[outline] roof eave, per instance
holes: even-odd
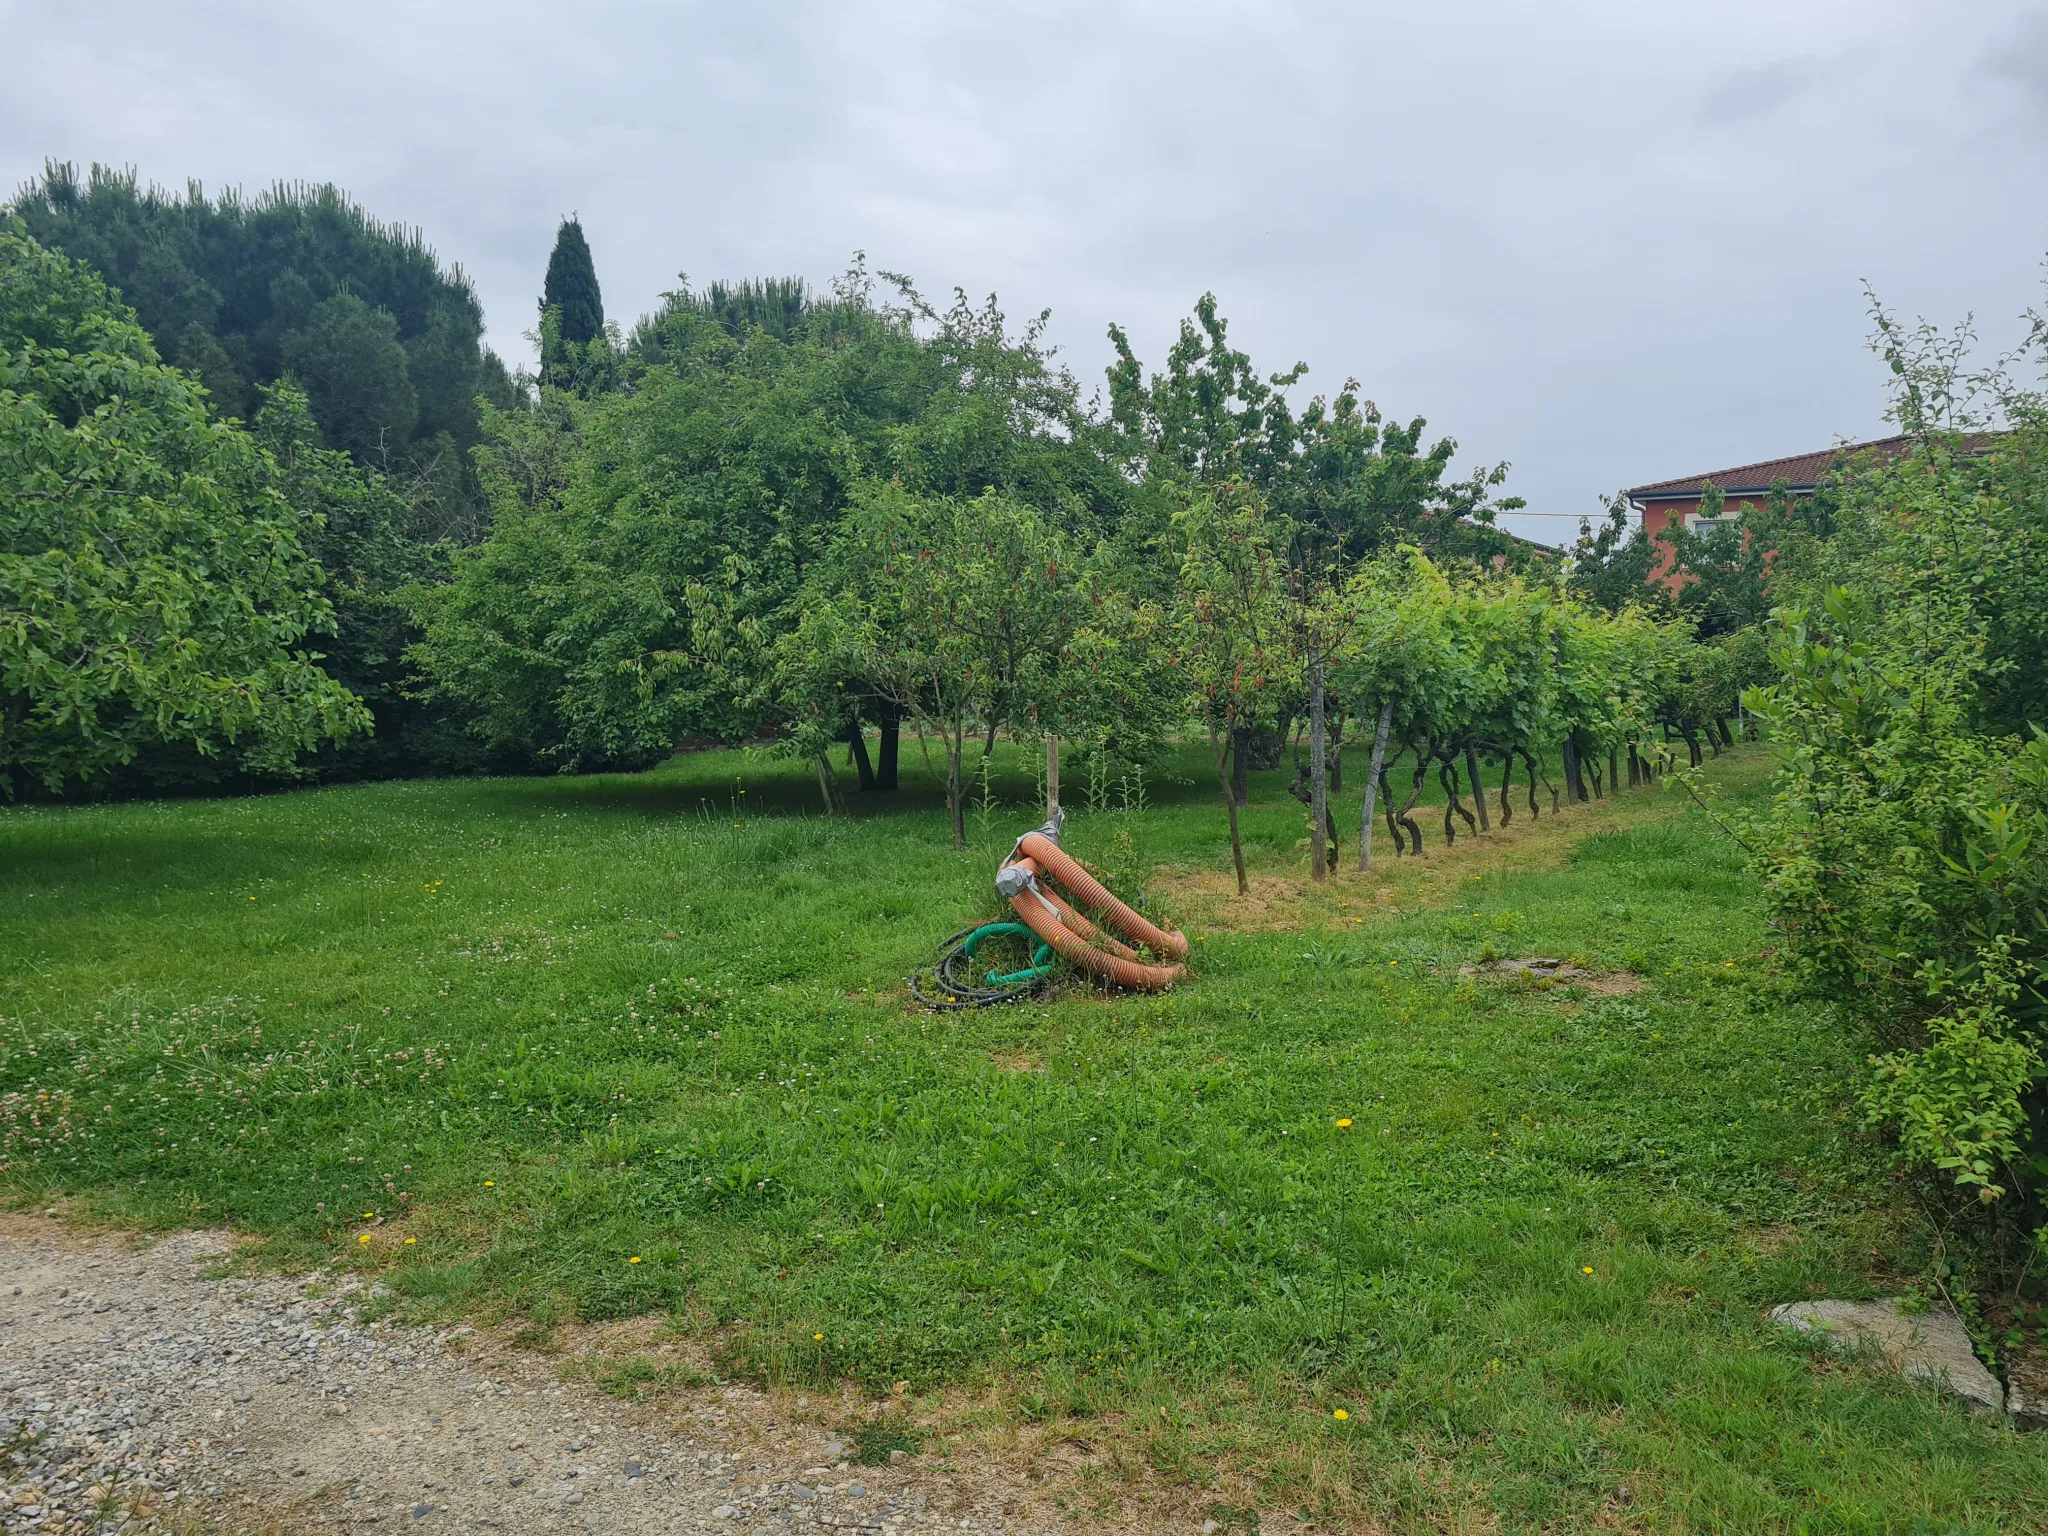
[[[1642,487],[1629,490],[1623,493],[1630,501],[1699,499],[1704,496],[1704,484],[1682,488],[1660,487]],[[1749,487],[1722,487],[1724,496],[1732,497],[1745,497],[1769,494],[1774,487],[1770,484]],[[1791,494],[1812,494],[1817,490],[1818,482],[1788,484],[1783,488]]]

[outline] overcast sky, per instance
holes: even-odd
[[[1536,536],[1563,537],[1601,491],[1882,433],[1882,370],[1864,350],[1863,278],[1897,309],[1947,321],[1973,310],[1989,345],[2015,340],[2048,252],[2048,9],[1993,0],[1782,0],[1368,3],[781,3],[153,3],[0,0],[0,195],[54,158],[132,165],[148,180],[258,189],[278,179],[334,180],[381,218],[414,224],[476,280],[498,350],[520,360],[558,217],[581,213],[611,315],[627,325],[677,280],[767,274],[829,279],[856,249],[938,291],[997,292],[1013,317],[1048,308],[1065,358],[1087,382],[1101,379],[1107,321],[1123,322],[1153,363],[1201,291],[1216,292],[1236,340],[1268,371],[1308,361],[1303,395],[1356,377],[1389,414],[1422,414],[1472,461],[1508,459]]]

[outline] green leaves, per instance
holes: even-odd
[[[993,491],[971,500],[917,495],[896,482],[867,481],[859,488],[843,524],[799,599],[795,626],[776,646],[782,700],[798,734],[797,750],[814,755],[844,735],[852,704],[834,684],[847,678],[939,736],[945,748],[956,842],[964,841],[962,756],[968,732],[1057,724],[1072,694],[1061,681],[1070,649],[1089,616],[1076,558],[1060,533],[1033,506]]]
[[[2023,1096],[2044,1071],[2040,1049],[2016,1030],[2008,1010],[2022,989],[2010,939],[2001,935],[1979,950],[1977,975],[1958,986],[1940,988],[1950,1006],[1927,1023],[1924,1045],[1871,1058],[1876,1077],[1860,1094],[1869,1124],[1895,1128],[1904,1158],[1942,1172],[1989,1204],[2006,1194],[2005,1170],[2019,1163],[2030,1123]]]
[[[541,308],[556,310],[560,317],[560,340],[585,346],[602,335],[605,325],[601,293],[590,249],[578,218],[562,219],[545,276]]]
[[[1410,546],[1359,567],[1342,593],[1349,617],[1332,668],[1332,681],[1342,696],[1364,708],[1394,698],[1393,742],[1460,742],[1469,736],[1505,751],[1543,748],[1569,734],[1588,752],[1646,739],[1671,707],[1685,666],[1698,663],[1688,625],[1660,620],[1641,607],[1610,614],[1558,591],[1535,586],[1510,573],[1484,573],[1434,562]]]
[[[479,395],[509,407],[521,392],[499,359],[481,345],[482,309],[460,269],[446,269],[414,230],[380,224],[333,186],[279,185],[248,199],[232,192],[209,198],[194,185],[177,194],[139,184],[134,173],[95,165],[83,176],[68,164],[50,164],[10,204],[39,245],[90,265],[133,306],[162,358],[207,389],[220,416],[250,420],[263,408],[263,390],[291,377],[311,395],[323,443],[355,453],[359,464],[401,477],[439,535],[474,537],[477,496],[465,459],[477,436]]]
[[[308,747],[362,730],[368,720],[359,701],[322,671],[302,643],[335,623],[301,539],[309,525],[274,486],[275,464],[239,427],[214,418],[191,380],[160,363],[146,336],[93,275],[14,232],[0,237],[0,775],[30,775],[52,789],[103,774],[153,745],[182,741],[209,755],[238,744],[257,762],[284,768]]]
[[[1284,576],[1261,497],[1243,481],[1228,481],[1215,488],[1187,493],[1175,522],[1184,542],[1174,621],[1174,673],[1182,682],[1190,711],[1221,733],[1268,720],[1282,693],[1299,686],[1300,661],[1288,643]]]
[[[2008,734],[2013,707],[2042,697],[2039,648],[2013,642],[2039,630],[2040,598],[2007,578],[2038,567],[2044,551],[2036,516],[2040,421],[2020,410],[2021,430],[1986,458],[1935,432],[1896,458],[1846,465],[1837,490],[1833,538],[1781,560],[1776,577],[1784,599],[1768,654],[1776,681],[1744,697],[1768,721],[1784,766],[1771,814],[1756,829],[1758,866],[1797,981],[1886,1045],[1860,1095],[1870,1122],[1896,1132],[1902,1159],[1990,1202],[2037,1182],[2027,1163],[2040,1129],[2030,1124],[2048,1009],[2048,737]],[[1937,376],[1955,362],[1919,356],[1903,371],[1904,413],[1915,421],[1946,389]],[[1893,353],[1910,338],[1886,331]]]

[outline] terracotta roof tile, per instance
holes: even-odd
[[[1914,439],[1902,435],[1856,444],[1840,444],[1821,451],[1743,465],[1635,487],[1625,493],[1632,499],[1663,496],[1698,496],[1709,481],[1728,494],[1763,492],[1781,478],[1794,490],[1812,490],[1823,473],[1841,457],[1868,450],[1875,452],[1881,460],[1905,452]]]
[[[1793,491],[1812,491],[1823,474],[1839,459],[1869,450],[1882,462],[1906,452],[1916,440],[1909,434],[1860,443],[1840,444],[1825,450],[1739,466],[1631,488],[1625,493],[1631,500],[1698,497],[1710,481],[1728,495],[1763,493],[1777,480],[1783,479]],[[1963,439],[1967,447],[1975,453],[1985,453],[2002,433],[1979,433]]]

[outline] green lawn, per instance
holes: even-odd
[[[1229,857],[1205,759],[1192,750],[1134,812],[1076,815],[1069,846],[1108,869],[1144,870],[1197,936],[1195,978],[1166,998],[1071,993],[1046,1005],[933,1016],[906,1007],[900,980],[936,940],[992,907],[993,864],[1032,815],[1028,778],[1002,778],[963,858],[920,771],[893,804],[828,822],[801,768],[738,754],[691,755],[643,776],[372,785],[231,800],[0,811],[0,1093],[0,1176],[24,1202],[62,1195],[130,1223],[227,1222],[267,1238],[274,1258],[372,1266],[421,1310],[508,1310],[537,1322],[665,1311],[708,1342],[721,1369],[788,1385],[909,1380],[926,1413],[948,1413],[969,1386],[1013,1421],[1088,1420],[1128,1479],[1233,1523],[1262,1508],[1386,1524],[1755,1531],[2038,1530],[2048,1526],[2048,1442],[1976,1422],[1925,1391],[1816,1358],[1759,1320],[1767,1304],[1806,1294],[1867,1295],[1914,1271],[1924,1236],[1889,1194],[1883,1158],[1833,1105],[1853,1052],[1814,1010],[1779,1004],[1755,960],[1766,939],[1735,851],[1674,793],[1645,791],[1528,827],[1396,865],[1286,909],[1205,896]],[[1647,975],[1631,996],[1522,990],[1457,974],[1493,954],[1565,954]],[[1266,774],[1245,823],[1261,888],[1296,888],[1303,817]],[[1754,752],[1717,765],[1738,799],[1762,780]],[[1114,1471],[1082,1490],[1116,1498]]]

